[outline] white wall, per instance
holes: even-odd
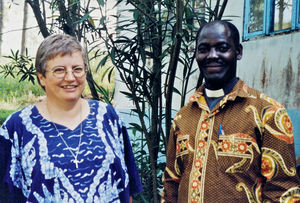
[[[127,87],[125,85],[120,79],[120,77],[118,73],[116,73],[116,78],[114,101],[114,106],[119,109],[130,109],[134,108],[133,102],[128,99],[125,95],[120,92],[123,91],[128,91]],[[130,4],[126,4],[126,2],[122,2],[118,8],[118,12],[121,16],[119,20],[122,21],[125,19],[132,19],[132,12],[127,11],[131,8]],[[174,86],[179,90],[181,90],[182,86],[182,80],[178,78],[182,78],[183,72],[183,67],[179,64],[178,63],[177,72],[177,79],[176,80]],[[188,90],[195,89],[197,82],[199,74],[199,70],[190,77],[189,87],[188,85]],[[175,93],[173,95],[173,99],[172,108],[175,109],[179,109],[180,107],[181,99],[179,95]],[[168,71],[167,70],[170,58],[167,55],[164,62],[166,65],[162,72],[164,72]],[[133,33],[124,32],[122,32],[117,34],[120,36],[133,37]],[[165,84],[166,74],[162,73],[162,85],[164,85]],[[189,96],[191,96],[194,91],[190,91],[185,99],[188,100]],[[163,98],[163,106],[165,106],[165,98]],[[196,64],[195,62],[194,64],[194,68],[197,69]],[[162,92],[164,92],[164,87],[162,87]],[[192,51],[190,54],[193,55]]]
[[[300,32],[296,32],[290,33],[285,33],[273,36],[262,37],[258,39],[251,39],[242,43],[244,47],[244,52],[242,60],[238,62],[238,76],[246,82],[250,86],[264,92],[285,105],[288,109],[299,109],[300,105],[300,46],[298,45],[300,41]],[[1,50],[2,55],[10,55],[10,49],[15,51],[21,49],[21,45],[23,21],[23,14],[24,0],[14,0],[18,5],[11,4],[11,7],[9,8],[8,0],[4,0],[4,9],[3,30]],[[31,8],[28,5],[28,16],[26,40],[26,46],[31,56],[35,56],[36,48],[43,39],[40,33]],[[223,19],[231,19],[234,24],[238,27],[242,36],[243,21],[244,1],[229,1],[225,11]],[[119,91],[126,91],[125,85],[118,82],[118,74],[116,80],[115,106],[122,109],[130,108],[134,105]],[[192,76],[191,81],[190,88],[195,86],[198,76],[198,72]],[[173,107],[178,110],[180,101],[178,95],[174,94],[174,99],[175,103]],[[127,11],[119,12],[125,17],[131,18],[132,14]],[[119,9],[129,8],[124,3],[119,6]],[[175,85],[178,89],[182,84],[178,79]],[[178,77],[182,74],[182,68],[178,67],[179,72]],[[110,9],[112,13],[117,13],[111,7]],[[112,1],[107,7],[114,5]],[[120,34],[129,35],[129,33],[118,33]],[[225,17],[227,16],[238,16],[236,17]]]
[[[4,0],[3,25],[2,33],[1,54],[4,55],[10,55],[10,50],[16,51],[17,50],[21,50],[22,31],[23,27],[24,9],[24,0],[17,0],[13,1],[17,4],[10,4],[11,0]],[[28,4],[28,16],[26,36],[25,45],[28,49],[30,57],[35,55],[37,49],[37,45],[44,39],[39,32],[36,21],[33,14],[32,10]]]
[[[286,108],[291,109],[300,109],[300,48],[299,44],[300,40],[300,31],[296,31],[291,33],[283,33],[272,36],[261,37],[242,42],[244,48],[243,53],[243,58],[238,63],[238,76],[248,84],[248,86],[253,87],[261,91],[285,105]],[[242,36],[243,30],[244,1],[229,1],[224,15],[233,15],[239,17],[229,17],[234,21],[232,21],[238,28]]]
[[[114,102],[114,106],[118,109],[132,109],[134,106],[133,102],[130,100],[123,94],[120,92],[129,92],[125,84],[122,82],[118,71],[116,69],[115,74],[115,85]],[[119,16],[120,14],[118,21],[120,22],[128,19],[128,20],[132,19],[132,13],[127,10],[131,9],[130,4],[127,4],[126,6],[126,2],[121,2],[117,8],[117,12]],[[118,33],[116,37],[119,36],[133,37],[133,35],[132,33],[123,31],[123,32]]]

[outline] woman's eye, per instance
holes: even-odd
[[[59,74],[60,73],[64,73],[65,71],[65,69],[63,68],[56,68],[56,70],[55,68],[53,72]]]
[[[84,68],[82,67],[76,67],[72,70],[75,72],[79,73],[84,71]]]

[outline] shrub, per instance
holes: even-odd
[[[10,110],[0,109],[0,127],[2,125],[5,120],[9,115],[15,111],[16,110]]]

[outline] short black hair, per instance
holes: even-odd
[[[229,28],[231,34],[231,38],[232,38],[234,43],[237,49],[240,44],[240,35],[238,30],[236,26],[230,22],[229,21],[221,20],[216,20],[214,21],[213,21],[203,24],[197,32],[196,37],[196,48],[198,44],[198,38],[204,27],[208,26],[209,25],[217,24],[218,23],[223,25]]]

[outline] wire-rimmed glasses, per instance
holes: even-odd
[[[54,75],[53,76],[59,79],[61,79],[65,77],[68,71],[66,67],[56,67],[54,68],[48,72],[50,72]],[[78,78],[83,77],[86,73],[86,69],[82,66],[77,66],[73,68],[72,69],[72,73],[74,76],[74,77]]]

